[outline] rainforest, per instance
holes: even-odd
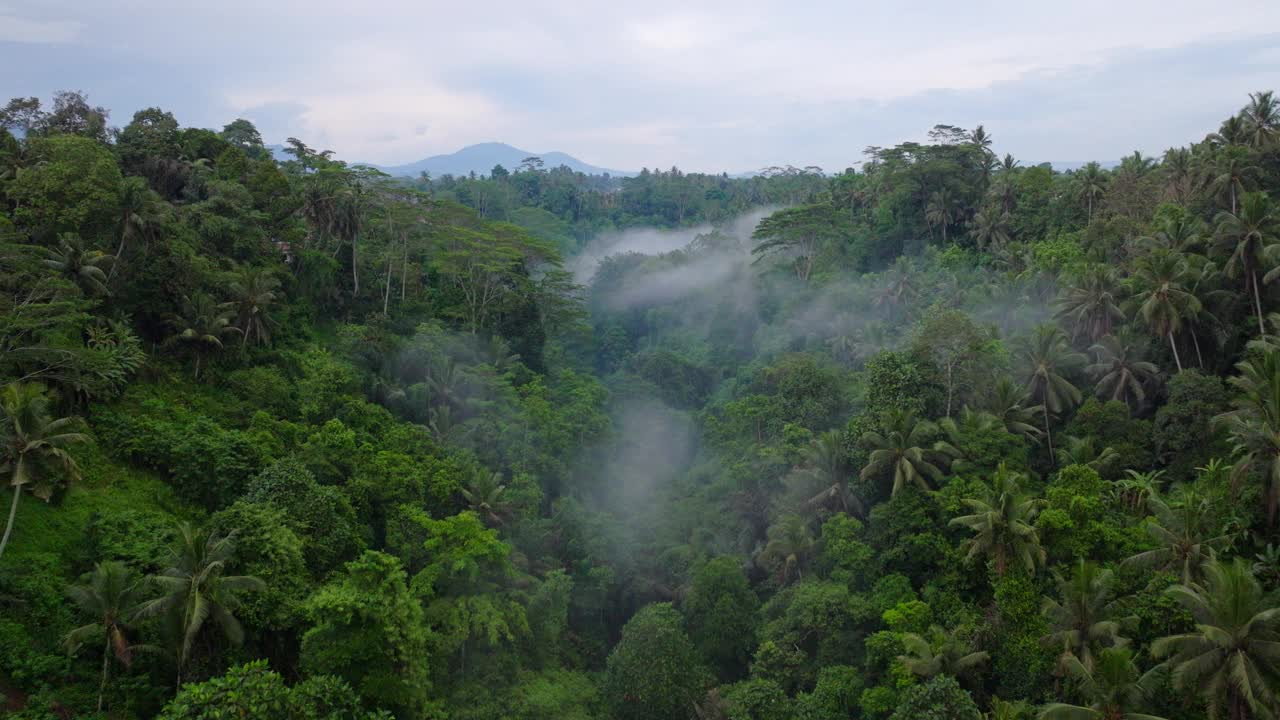
[[[154,106],[120,116],[77,91],[8,101],[0,112],[0,713],[14,719],[553,720],[1271,719],[1280,716],[1280,287],[1280,99],[1260,89],[1166,153],[1057,169],[1000,151],[1000,126],[911,128],[840,173],[785,165],[742,176],[647,169],[631,176],[589,175],[534,158],[479,174],[397,177],[293,139],[274,151],[248,119],[205,130]]]

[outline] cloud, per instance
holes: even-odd
[[[653,0],[640,5],[562,0],[449,4],[383,0],[356,7],[338,0],[225,1],[215,5],[138,0],[94,4],[83,0],[0,0],[0,81],[11,93],[48,95],[58,88],[80,88],[114,109],[117,121],[150,104],[173,110],[185,124],[216,126],[260,108],[295,109],[272,117],[290,124],[265,134],[274,142],[292,134],[350,160],[398,164],[493,138],[536,150],[554,147],[617,168],[666,167],[732,172],[785,163],[839,169],[859,160],[862,147],[920,136],[933,123],[988,124],[1003,149],[1031,159],[1110,158],[1138,146],[1150,152],[1198,137],[1280,74],[1277,47],[1280,5],[1272,0],[1241,0],[1228,12],[1208,12],[1197,0],[1082,0],[1070,6],[991,0],[978,6],[935,1],[793,3],[780,0]]]

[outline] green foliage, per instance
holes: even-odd
[[[644,607],[623,627],[621,640],[609,656],[601,691],[611,716],[620,720],[684,720],[690,716],[694,703],[700,701],[710,682],[710,677],[695,647],[683,630],[680,615],[668,604],[654,604]]]
[[[730,679],[742,676],[746,671],[750,656],[756,645],[754,621],[759,602],[742,569],[741,562],[731,557],[718,557],[707,562],[694,571],[691,586],[681,605],[690,637],[701,654],[722,678]]]
[[[979,720],[982,716],[969,693],[959,686],[955,679],[945,675],[939,675],[925,684],[910,688],[904,692],[900,703],[891,716],[889,720],[912,720],[916,719],[939,720]]]
[[[176,697],[163,708],[156,720],[217,720],[221,718],[268,717],[284,720],[376,720],[393,717],[388,713],[368,710],[364,708],[351,688],[336,678],[325,676],[314,676],[289,688],[279,674],[269,669],[264,659],[233,667],[224,675],[204,682],[185,685]]]

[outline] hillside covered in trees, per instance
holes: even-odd
[[[191,129],[160,108],[141,109],[119,127],[83,94],[60,92],[51,105],[17,97],[0,110],[0,580],[0,713],[11,718],[611,720],[1264,719],[1280,716],[1280,238],[1280,107],[1265,91],[1189,146],[1064,173],[999,154],[999,128],[935,126],[926,142],[870,148],[857,170],[779,169],[746,179],[660,170],[618,180],[528,162],[484,176],[394,179],[290,139],[290,161],[277,162],[249,121]]]

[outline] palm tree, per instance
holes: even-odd
[[[1140,672],[1128,648],[1118,647],[1105,649],[1100,653],[1096,665],[1090,669],[1074,657],[1067,658],[1064,664],[1065,672],[1075,680],[1076,690],[1088,705],[1073,705],[1065,703],[1052,703],[1044,706],[1038,716],[1039,720],[1165,720],[1159,717],[1135,711],[1148,703],[1156,692],[1159,667],[1144,674]]]
[[[1121,283],[1115,270],[1108,265],[1092,265],[1070,286],[1059,300],[1057,317],[1069,319],[1073,322],[1073,340],[1083,331],[1092,343],[1112,332],[1115,323],[1123,322],[1125,315],[1120,306]]]
[[[1171,504],[1152,493],[1145,502],[1153,516],[1147,520],[1146,531],[1156,545],[1153,549],[1135,554],[1122,562],[1121,567],[1125,569],[1154,569],[1179,572],[1183,584],[1190,584],[1196,579],[1204,563],[1217,552],[1226,549],[1231,543],[1234,536],[1222,532],[1214,521],[1216,514],[1210,501],[1189,490]]]
[[[904,668],[914,675],[926,680],[941,674],[958,677],[968,674],[989,660],[989,653],[982,651],[973,651],[970,645],[954,632],[949,632],[937,626],[930,626],[927,638],[915,633],[905,633],[900,637],[905,653],[896,657]]]
[[[1156,336],[1167,338],[1179,372],[1183,369],[1174,335],[1180,331],[1185,318],[1195,315],[1201,310],[1199,299],[1188,291],[1190,272],[1186,258],[1180,253],[1160,248],[1140,259],[1130,282],[1134,290],[1133,302],[1138,306],[1138,313]]]
[[[940,459],[949,459],[949,466],[953,473],[959,473],[968,469],[971,458],[966,455],[964,439],[968,437],[980,437],[991,432],[1008,432],[1001,419],[990,413],[965,406],[956,417],[945,417],[936,424],[944,438],[934,443],[934,449],[938,454]]]
[[[815,438],[804,452],[803,465],[795,474],[801,477],[813,480],[821,489],[804,503],[808,507],[831,507],[837,511],[862,516],[863,508],[860,501],[850,490],[848,482],[851,474],[847,461],[847,455],[844,448],[843,435],[839,430],[830,430]]]
[[[1076,173],[1077,194],[1086,203],[1088,223],[1092,223],[1092,216],[1095,204],[1105,192],[1107,184],[1107,175],[1098,162],[1089,162]]]
[[[1229,563],[1213,560],[1204,565],[1204,584],[1192,583],[1171,587],[1166,592],[1190,612],[1196,624],[1193,632],[1156,639],[1151,652],[1158,657],[1168,656],[1174,685],[1183,689],[1195,689],[1207,701],[1213,718],[1224,709],[1231,720],[1247,720],[1254,717],[1272,717],[1279,701],[1272,685],[1280,674],[1280,608],[1272,604],[1243,558],[1237,558]]]
[[[1146,398],[1146,388],[1159,377],[1159,370],[1154,364],[1143,359],[1143,351],[1146,341],[1135,338],[1131,333],[1123,332],[1117,335],[1109,334],[1102,338],[1090,348],[1096,361],[1086,367],[1086,372],[1096,379],[1095,393],[1099,397],[1123,402],[1132,409],[1141,408]]]
[[[809,527],[808,521],[799,515],[789,514],[783,516],[767,529],[767,543],[758,556],[767,563],[776,565],[780,583],[785,584],[801,576],[804,562],[814,549],[815,541]]]
[[[1116,603],[1110,600],[1114,580],[1112,572],[1080,558],[1074,566],[1070,575],[1065,577],[1055,570],[1054,576],[1059,598],[1044,597],[1041,610],[1051,630],[1041,640],[1048,647],[1061,649],[1059,671],[1066,675],[1069,660],[1076,660],[1090,672],[1094,670],[1098,651],[1112,647],[1125,646],[1128,641],[1120,635],[1124,626],[1137,621],[1133,616],[1119,617]]]
[[[495,526],[501,526],[510,511],[510,505],[501,498],[507,486],[502,481],[501,473],[480,470],[474,473],[470,482],[459,490],[468,508],[474,512],[485,522]]]
[[[1238,215],[1234,208],[1231,213],[1220,212],[1215,220],[1217,240],[1232,252],[1225,266],[1226,273],[1232,277],[1243,274],[1245,281],[1245,293],[1251,292],[1261,336],[1266,334],[1264,325],[1259,283],[1259,273],[1276,240],[1277,218],[1266,194],[1258,192],[1245,194]],[[1266,275],[1274,279],[1274,271]]]
[[[1063,466],[1074,465],[1086,466],[1102,475],[1106,475],[1113,465],[1121,459],[1119,455],[1112,447],[1108,446],[1099,448],[1096,439],[1091,436],[1084,437],[1066,436],[1063,445],[1056,450],[1055,455],[1058,464]]]
[[[1065,377],[1067,373],[1083,364],[1087,358],[1072,349],[1060,329],[1051,325],[1040,325],[1020,349],[1020,357],[1027,370],[1025,386],[1027,393],[1041,408],[1050,457],[1054,457],[1050,423],[1050,413],[1056,415],[1074,407],[1081,402],[1081,392]]]
[[[114,258],[97,250],[86,249],[83,241],[78,234],[71,233],[63,233],[59,236],[57,248],[44,248],[44,265],[75,283],[87,294],[95,293],[108,294],[106,285],[107,275],[104,269],[110,267]]]
[[[930,437],[936,433],[936,427],[930,421],[918,419],[912,411],[892,410],[883,414],[881,420],[883,432],[869,431],[861,439],[861,443],[871,450],[867,464],[861,471],[860,478],[866,481],[889,471],[893,473],[892,495],[896,495],[908,485],[915,485],[924,490],[930,489],[929,480],[940,481],[945,473],[935,464],[937,453],[930,448]]]
[[[1221,150],[1215,157],[1212,165],[1208,169],[1209,174],[1206,183],[1207,189],[1217,197],[1226,200],[1231,215],[1237,212],[1239,199],[1246,192],[1245,184],[1259,173],[1261,169],[1251,163],[1248,149],[1237,145],[1229,145]]]
[[[1229,383],[1239,392],[1232,402],[1233,409],[1215,418],[1215,422],[1225,429],[1233,442],[1233,452],[1241,457],[1234,470],[1235,477],[1240,478],[1251,469],[1260,468],[1267,479],[1267,487],[1264,491],[1269,523],[1274,527],[1280,502],[1280,352],[1265,352],[1259,359],[1242,361],[1236,365],[1240,375],[1230,378]]]
[[[181,686],[183,672],[191,657],[194,643],[209,619],[213,620],[222,630],[228,641],[237,645],[243,641],[243,629],[233,613],[239,606],[239,593],[264,590],[265,584],[257,577],[224,575],[234,557],[234,538],[197,529],[184,521],[178,525],[178,537],[170,552],[168,567],[150,579],[164,594],[139,606],[139,616],[146,617],[167,614],[175,627],[175,657],[177,664],[177,684]]]
[[[177,333],[168,340],[190,346],[195,359],[194,377],[198,378],[205,355],[223,348],[222,338],[242,331],[230,324],[230,308],[216,302],[211,296],[198,292],[191,296],[183,298],[183,311],[181,315],[173,316],[170,322]]]
[[[127,668],[131,665],[134,646],[129,642],[127,624],[135,612],[142,595],[140,581],[126,565],[116,561],[106,561],[96,565],[86,584],[70,586],[67,590],[68,595],[80,610],[95,620],[69,632],[64,641],[69,654],[74,655],[89,641],[103,642],[103,655],[97,709],[101,713],[110,667],[110,662],[113,657]]]
[[[1195,180],[1195,165],[1192,153],[1186,148],[1170,148],[1165,152],[1161,166],[1162,175],[1165,185],[1165,195],[1171,200],[1179,204],[1186,204],[1190,197]]]
[[[1124,477],[1116,481],[1113,486],[1117,500],[1132,511],[1136,512],[1145,506],[1153,498],[1157,497],[1160,491],[1160,485],[1165,474],[1165,470],[1158,470],[1147,472],[1142,472],[1131,469],[1126,469]]]
[[[163,201],[148,185],[145,179],[135,176],[125,177],[121,184],[118,198],[119,214],[116,233],[120,237],[108,279],[114,276],[118,263],[122,258],[128,241],[137,238],[146,240],[152,237],[160,223],[163,210]]]
[[[1008,377],[1001,377],[987,396],[985,409],[1002,422],[1009,433],[1033,440],[1038,440],[1042,432],[1035,424],[1036,416],[1043,410],[1039,405],[1029,406],[1025,404],[1027,397],[1024,389]]]
[[[1267,147],[1273,144],[1280,135],[1280,111],[1272,91],[1263,91],[1255,93],[1250,93],[1250,103],[1243,109],[1242,114],[1248,130],[1250,144],[1257,148]]]
[[[998,575],[1005,576],[1010,560],[1020,562],[1028,572],[1034,573],[1036,568],[1045,562],[1046,554],[1040,543],[1037,529],[1034,524],[1036,516],[1045,505],[1044,501],[1023,492],[1019,483],[1019,474],[1009,470],[1002,464],[993,476],[992,485],[983,498],[967,498],[962,501],[973,513],[953,518],[948,525],[967,528],[975,534],[961,546],[967,553],[967,560],[971,561],[981,555],[989,557],[993,562]]]
[[[0,540],[0,556],[2,556],[13,530],[19,500],[24,488],[36,497],[48,502],[57,490],[80,478],[80,468],[66,449],[72,444],[89,441],[88,435],[70,431],[81,421],[75,417],[53,418],[50,411],[51,401],[43,385],[32,383],[11,383],[0,391],[0,472],[8,475],[12,497],[9,515],[3,536]],[[61,472],[51,472],[52,465],[59,465]]]
[[[278,279],[263,269],[250,267],[243,270],[238,278],[229,287],[233,300],[225,305],[236,316],[236,324],[242,336],[242,347],[256,338],[258,344],[269,344],[271,339],[271,328],[278,324],[269,314],[272,305],[277,301],[280,284]]]
[[[947,244],[947,236],[948,228],[956,219],[956,210],[955,203],[949,190],[944,188],[931,194],[925,209],[925,218],[929,225],[941,227],[943,244]]]
[[[1219,130],[1205,138],[1210,147],[1220,148],[1245,145],[1248,140],[1248,127],[1243,115],[1237,114],[1226,119],[1220,126]]]
[[[1009,225],[1010,219],[1007,213],[1000,212],[996,207],[988,206],[978,211],[971,220],[972,236],[978,249],[983,250],[988,247],[999,248],[1008,244],[1011,240],[1011,234]]]

